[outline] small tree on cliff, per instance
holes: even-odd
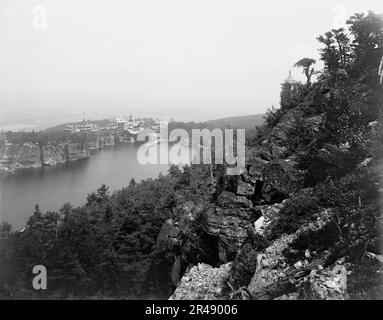
[[[307,79],[306,85],[309,86],[311,83],[311,78],[315,72],[314,68],[311,66],[317,62],[313,59],[309,58],[302,58],[302,59],[295,63],[294,67],[302,68],[305,75]]]

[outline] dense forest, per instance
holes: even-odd
[[[352,298],[376,298],[383,292],[380,280],[382,231],[383,125],[381,111],[383,104],[383,87],[378,73],[383,53],[383,23],[380,15],[370,12],[366,14],[355,14],[347,21],[348,29],[334,29],[318,37],[324,70],[315,70],[315,60],[304,57],[296,63],[308,80],[304,83],[285,83],[282,88],[279,109],[271,108],[265,117],[265,124],[247,134],[246,169],[241,176],[227,176],[224,165],[195,165],[182,167],[171,166],[167,175],[139,182],[127,181],[127,187],[111,194],[105,185],[88,195],[85,205],[76,208],[67,202],[58,211],[42,213],[36,205],[23,232],[13,232],[8,224],[2,223],[2,233],[7,235],[0,242],[0,298],[13,298],[169,298],[183,274],[195,264],[204,263],[217,267],[229,262],[233,264],[224,297],[238,298],[243,286],[249,298],[274,298],[298,287],[290,288],[278,278],[278,286],[263,288],[251,286],[251,279],[257,270],[257,255],[283,236],[296,235],[304,225],[325,219],[325,213],[331,212],[330,221],[320,234],[309,233],[311,237],[299,237],[292,249],[283,251],[284,260],[291,264],[303,254],[316,256],[325,269],[342,257],[349,265],[348,295]],[[48,270],[48,290],[36,291],[32,289],[32,267],[43,264]],[[279,208],[262,234],[255,232],[252,226],[259,217],[260,207]],[[181,262],[177,272],[173,271],[178,256]],[[244,240],[238,237],[245,231]]]

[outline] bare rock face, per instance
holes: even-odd
[[[46,144],[41,147],[43,163],[45,165],[56,165],[64,163],[67,161],[66,150],[66,144]]]
[[[263,172],[263,182],[262,193],[264,198],[269,202],[279,202],[289,196],[294,192],[302,188],[304,181],[304,176],[302,172],[294,168],[292,164],[287,161],[283,160],[275,160],[267,164]]]
[[[231,193],[226,192],[220,195],[217,202],[218,206],[209,209],[206,215],[206,232],[209,234],[218,238],[219,255],[220,261],[225,263],[234,259],[239,249],[247,237],[247,230],[252,227],[255,220],[260,217],[260,212],[254,209],[251,202],[244,197],[239,197]]]
[[[5,143],[0,149],[0,161],[5,169],[11,171],[19,168],[42,167],[40,149],[37,144],[27,142],[21,145],[17,144],[9,143]]]
[[[231,268],[231,263],[223,265],[218,268],[214,268],[209,265],[200,263],[196,266],[192,267],[189,272],[184,275],[175,291],[169,299],[172,300],[218,300],[227,299],[225,292],[225,288],[227,284],[227,280],[229,276]]]
[[[17,146],[17,149],[15,154],[13,158],[13,161],[19,163],[21,166],[26,167],[39,167],[42,165],[41,160],[40,148],[39,148],[38,144],[30,143],[25,143]]]
[[[5,143],[0,149],[0,160],[3,162],[12,162],[16,154],[16,145],[12,143]]]
[[[67,147],[68,157],[68,161],[74,161],[82,159],[87,158],[90,156],[89,149],[90,148],[86,145],[78,143],[68,143]]]
[[[23,168],[40,167],[44,165],[56,165],[71,161],[87,158],[90,156],[89,151],[89,147],[87,144],[73,143],[60,143],[58,144],[50,143],[43,145],[36,144],[31,142],[27,142],[23,144],[6,143],[0,147],[0,169],[13,173],[16,169]]]

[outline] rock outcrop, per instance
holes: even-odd
[[[221,262],[225,263],[233,260],[235,256],[247,237],[247,231],[258,218],[260,217],[261,213],[253,208],[252,202],[245,197],[235,195],[235,194],[227,192],[223,192],[219,197],[217,201],[217,206],[209,209],[206,215],[206,232],[210,235],[216,237],[218,240],[219,257]]]

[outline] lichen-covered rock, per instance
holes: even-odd
[[[227,280],[229,276],[232,264],[230,263],[223,265],[218,268],[213,268],[212,266],[201,263],[196,266],[192,267],[189,272],[184,275],[175,291],[169,299],[172,300],[214,300],[227,299],[226,290]]]

